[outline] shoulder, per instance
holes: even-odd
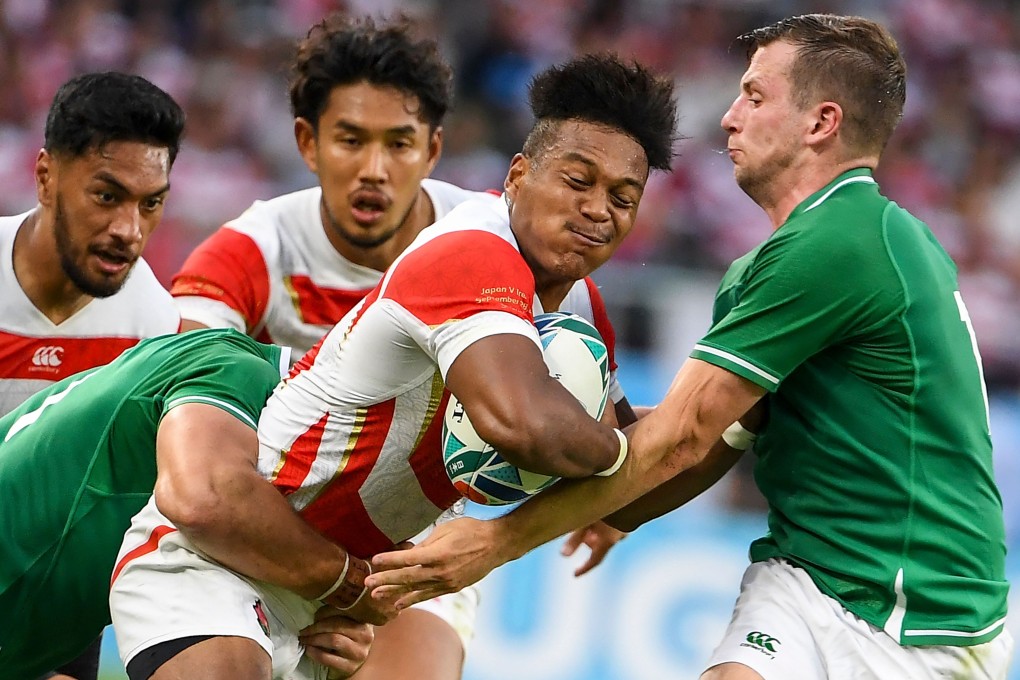
[[[285,194],[271,199],[256,201],[244,213],[225,223],[223,228],[248,236],[266,254],[276,252],[285,236],[308,229],[321,228],[319,209],[321,198],[321,190],[318,186]]]
[[[468,201],[487,201],[498,200],[499,192],[481,192],[468,190],[446,182],[426,178],[422,183],[422,187],[432,202],[435,215],[437,221],[443,218],[455,208]]]

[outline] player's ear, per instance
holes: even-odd
[[[530,163],[529,159],[519,152],[513,158],[510,165],[507,176],[504,182],[504,189],[511,203],[516,200],[518,190],[521,181],[526,174]]]
[[[812,145],[834,137],[841,127],[843,115],[842,107],[837,102],[827,101],[819,104],[813,109],[811,125],[808,135],[808,144]]]
[[[428,152],[428,169],[429,175],[433,171],[441,156],[443,143],[443,127],[439,126],[430,134]]]
[[[41,205],[48,206],[52,204],[56,193],[57,165],[57,159],[44,148],[39,151],[35,165],[34,173],[38,200]]]
[[[317,150],[317,143],[316,128],[311,122],[304,118],[298,116],[294,123],[294,130],[295,138],[299,152],[310,171],[318,175],[316,154]]]

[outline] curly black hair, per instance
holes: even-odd
[[[134,141],[167,147],[171,165],[178,152],[186,115],[169,94],[140,76],[117,72],[100,72],[79,75],[64,83],[55,94],[46,120],[44,147],[51,153],[78,157],[90,151],[102,148],[106,143],[120,141]]]
[[[536,122],[524,145],[524,155],[533,156],[553,142],[553,123],[568,120],[578,120],[600,124],[622,131],[637,141],[644,150],[650,167],[662,170],[670,169],[678,136],[676,130],[677,103],[671,78],[657,76],[637,62],[626,63],[614,54],[589,54],[547,69],[532,79],[529,88],[529,100]]]
[[[406,17],[398,17],[391,22],[379,25],[370,17],[350,18],[334,13],[312,27],[305,38],[298,43],[291,70],[290,99],[293,116],[306,119],[316,128],[334,87],[365,81],[378,86],[390,86],[417,98],[420,105],[419,118],[434,130],[440,125],[450,105],[452,86],[452,70],[443,59],[434,40],[414,38],[412,25]]]

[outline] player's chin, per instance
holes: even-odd
[[[130,272],[130,268],[126,271],[116,275],[95,274],[94,276],[90,277],[84,290],[89,296],[97,298],[104,298],[112,296],[122,289]]]
[[[562,260],[560,271],[563,276],[572,280],[580,280],[591,274],[609,259],[614,249],[608,246],[587,247],[583,252],[568,253]]]

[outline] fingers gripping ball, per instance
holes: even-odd
[[[554,483],[558,478],[522,470],[505,461],[496,451],[478,436],[460,402],[451,397],[446,410],[443,431],[443,454],[447,474],[460,493],[474,502],[489,505],[507,504],[521,501]],[[608,401],[609,371],[608,351],[599,333],[589,322],[577,315],[565,313],[549,313],[534,317],[541,341],[544,358],[550,372],[582,405],[593,418],[600,419]]]

